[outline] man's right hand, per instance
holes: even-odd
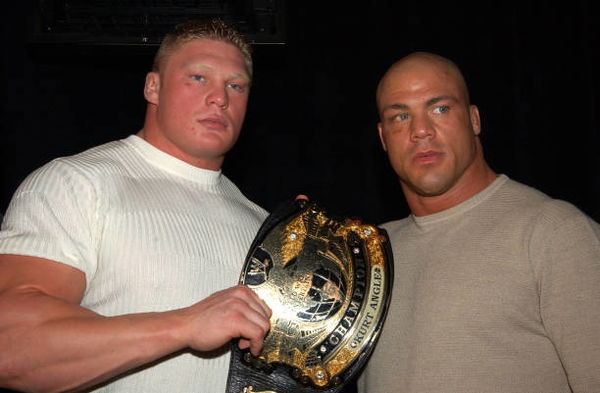
[[[185,340],[191,348],[200,351],[209,351],[220,347],[235,338],[240,338],[239,345],[241,349],[249,348],[253,355],[258,355],[262,349],[263,341],[270,328],[270,321],[271,311],[265,302],[258,297],[251,289],[243,285],[233,287],[217,292],[184,310],[182,310],[188,322],[184,324]]]

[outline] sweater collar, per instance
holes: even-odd
[[[137,135],[131,135],[123,141],[135,150],[145,160],[152,165],[160,168],[165,171],[198,183],[211,185],[219,183],[221,178],[221,170],[214,171],[196,167],[169,154],[164,152]]]
[[[415,216],[411,213],[410,218],[414,221],[416,225],[423,228],[452,218],[458,215],[461,215],[483,202],[496,192],[500,187],[506,183],[509,179],[506,175],[500,174],[493,182],[484,189],[475,195],[459,204],[443,211],[434,214],[423,216]]]

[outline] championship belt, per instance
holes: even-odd
[[[313,202],[300,200],[282,205],[267,217],[251,246],[240,277],[240,282],[254,290],[272,310],[271,329],[265,339],[262,353],[256,357],[247,350],[239,350],[236,340],[232,344],[231,360],[226,393],[336,393],[355,378],[365,365],[379,336],[389,305],[393,275],[393,260],[388,237],[384,229],[364,224],[357,220],[338,221],[327,216],[326,211]]]

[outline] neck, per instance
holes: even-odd
[[[156,120],[156,109],[153,105],[149,105],[146,114],[144,128],[139,131],[137,135],[158,149],[178,159],[198,168],[216,171],[220,170],[224,160],[224,156],[193,154],[193,152],[188,151],[179,147],[162,133]]]
[[[401,184],[409,207],[412,213],[417,216],[424,216],[437,213],[446,210],[455,206],[474,196],[486,188],[497,178],[497,174],[482,160],[477,164],[474,163],[451,188],[439,195],[429,196],[420,195],[411,190],[403,183]]]

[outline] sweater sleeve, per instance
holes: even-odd
[[[548,336],[554,345],[565,369],[573,392],[600,392],[600,226],[572,205],[559,201],[547,202],[544,212],[540,215],[531,239],[530,252],[533,269],[538,284],[541,317]]]
[[[30,174],[16,191],[7,210],[0,235],[0,253],[32,256],[48,259],[69,265],[83,271],[86,275],[88,283],[96,265],[95,247],[99,217],[95,189],[85,176],[59,160],[55,160]]]

